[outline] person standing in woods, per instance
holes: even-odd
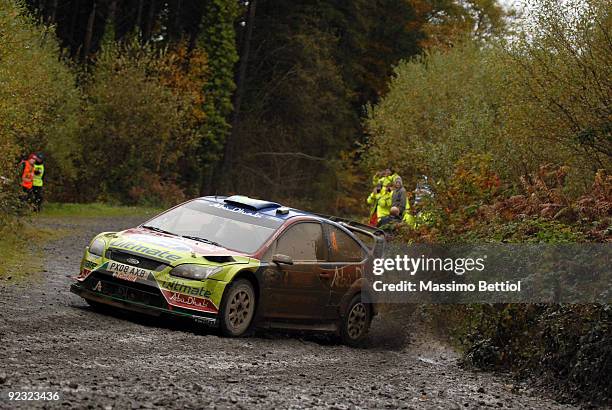
[[[392,207],[397,207],[399,210],[399,214],[400,218],[403,217],[405,211],[407,207],[407,202],[406,191],[403,185],[402,177],[397,176],[394,181],[394,188],[392,196]]]
[[[377,184],[374,189],[368,197],[367,200],[367,204],[370,205],[370,213],[369,226],[376,226],[378,221],[377,209],[381,191],[382,189],[382,184]]]
[[[25,201],[30,202],[32,201],[32,192],[34,176],[34,167],[36,160],[36,155],[32,153],[28,157],[27,159],[21,161],[20,163],[23,167],[21,177],[21,182],[20,184],[22,188],[24,193],[23,197]]]
[[[387,181],[387,183],[383,187],[379,195],[377,207],[377,217],[379,221],[384,217],[389,215],[392,201],[393,185],[391,181]]]
[[[383,184],[385,176],[386,177],[387,176],[386,173],[387,170],[383,170],[381,171],[377,171],[372,178],[372,182],[373,186],[375,186],[379,184]]]
[[[44,164],[44,153],[37,153],[35,156],[35,162],[33,166],[32,194],[32,196],[35,211],[40,212],[42,206],[43,196],[43,187],[44,181],[43,181],[45,169]]]

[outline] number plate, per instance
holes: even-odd
[[[109,261],[105,269],[112,273],[113,277],[127,281],[134,282],[139,279],[146,280],[151,272],[148,270],[113,261]]]

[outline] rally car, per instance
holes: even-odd
[[[344,219],[310,213],[243,196],[219,197],[198,198],[179,205],[134,228],[119,232],[105,232],[97,235],[85,249],[79,274],[71,287],[72,292],[82,297],[93,306],[106,305],[154,315],[171,315],[187,317],[204,324],[219,327],[224,335],[234,337],[246,335],[255,327],[311,330],[335,332],[348,345],[358,345],[367,334],[376,306],[367,293],[372,260],[383,255],[384,233],[376,229]]]

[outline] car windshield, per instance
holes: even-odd
[[[166,212],[143,224],[144,227],[194,239],[214,243],[229,249],[245,253],[253,253],[262,246],[265,242],[281,225],[282,221],[274,217],[232,206],[204,200],[194,200]]]

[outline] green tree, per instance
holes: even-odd
[[[375,106],[370,108],[367,123],[370,139],[364,155],[365,163],[371,169],[379,169],[390,163],[399,166],[404,176],[424,173],[443,180],[448,178],[455,164],[466,155],[483,154],[491,156],[493,170],[504,179],[518,184],[521,176],[536,172],[543,164],[569,165],[570,190],[578,191],[587,188],[598,168],[609,169],[611,164],[610,111],[609,91],[612,87],[611,78],[610,14],[605,1],[591,0],[573,13],[554,0],[547,0],[534,9],[532,17],[533,26],[513,44],[490,42],[484,45],[479,41],[465,41],[448,50],[431,50],[422,57],[400,63],[387,95]]]
[[[543,0],[533,7],[530,17],[532,22],[529,32],[521,36],[514,47],[510,49],[509,63],[516,67],[517,73],[509,90],[510,98],[514,102],[504,114],[513,120],[509,123],[508,132],[525,143],[530,144],[534,141],[556,147],[558,151],[568,153],[566,163],[571,166],[575,173],[580,171],[584,176],[584,184],[590,184],[593,174],[600,168],[609,169],[612,165],[612,108],[610,91],[612,87],[612,18],[609,2],[601,0],[573,1]]]
[[[500,104],[503,100],[505,67],[497,49],[482,50],[477,44],[469,41],[448,51],[428,51],[425,55],[398,65],[388,93],[378,104],[370,109],[367,124],[370,138],[367,150],[366,161],[372,169],[384,168],[388,163],[397,166],[406,177],[424,173],[439,178],[449,177],[456,162],[468,153],[484,153],[495,150],[497,157],[511,156],[510,147],[505,146],[507,140],[503,131],[504,119],[500,114]]]
[[[468,37],[477,41],[483,41],[501,37],[509,31],[508,23],[510,18],[514,17],[515,13],[513,10],[505,10],[497,0],[468,0],[464,1],[450,0],[409,0],[415,11],[416,17],[413,29],[418,29],[422,34],[420,45],[424,48],[430,48],[434,47],[447,48],[463,41],[464,38]]]
[[[144,193],[141,188],[154,189],[153,185],[178,181],[181,162],[190,160],[188,154],[194,151],[199,142],[198,135],[188,127],[194,101],[191,95],[185,92],[177,93],[168,85],[168,59],[165,53],[161,53],[148,46],[142,46],[135,40],[124,45],[111,45],[100,52],[85,89],[87,100],[81,141],[84,159],[80,181],[82,198],[93,198],[123,202],[142,202]],[[148,198],[150,202],[167,203],[160,186],[157,192],[150,192],[161,196]],[[179,190],[172,188],[179,195],[174,201],[182,199]],[[90,181],[99,181],[94,186]]]
[[[232,111],[232,95],[235,88],[234,75],[234,67],[238,59],[236,46],[234,25],[238,17],[238,1],[212,0],[205,3],[200,32],[197,43],[199,47],[205,51],[209,58],[210,79],[203,90],[204,97],[203,108],[207,118],[206,126],[203,130],[204,136],[201,143],[199,154],[202,170],[202,177],[200,185],[202,191],[206,188],[210,189],[212,183],[210,179],[217,161],[222,154],[225,143],[230,132],[229,117]]]
[[[343,149],[350,147],[351,142],[358,138],[359,119],[352,106],[353,93],[344,81],[342,70],[337,60],[338,39],[320,17],[297,5],[282,4],[287,8],[280,9],[281,4],[259,4],[253,42],[257,44],[268,44],[266,48],[257,48],[249,66],[245,96],[242,106],[240,120],[234,132],[236,146],[242,147],[232,162],[233,184],[223,188],[282,199],[294,196],[301,199],[330,198],[331,191],[337,182],[330,161]]]
[[[18,159],[32,152],[45,151],[48,166],[47,189],[52,193],[63,189],[62,185],[75,175],[74,153],[78,151],[77,139],[80,96],[77,88],[75,75],[63,59],[53,30],[35,23],[21,2],[11,0],[0,3],[0,116],[0,175],[12,179],[17,173]],[[0,184],[0,202],[7,204],[16,194],[12,191],[7,192],[7,185]]]

